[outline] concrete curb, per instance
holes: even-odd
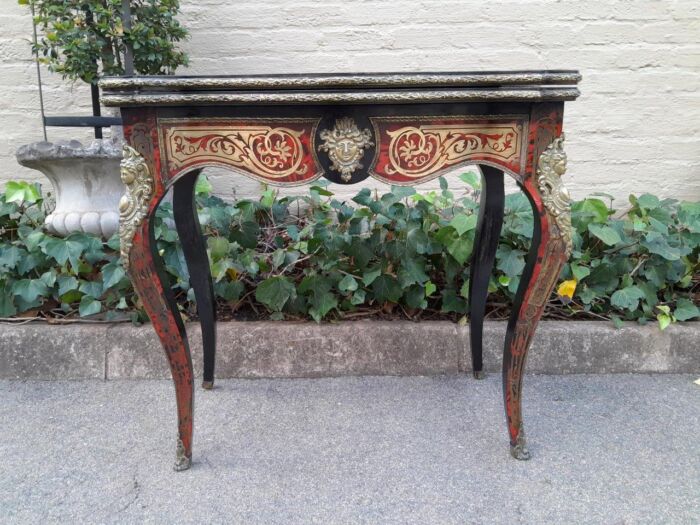
[[[246,378],[317,377],[349,375],[429,375],[470,371],[469,329],[449,322],[358,321],[333,324],[278,322],[227,322],[218,324],[217,378],[241,377]],[[169,373],[165,357],[155,333],[150,325],[138,327],[124,324],[89,325],[4,324],[0,328],[0,379],[167,378]],[[619,329],[606,322],[541,322],[528,357],[527,372],[548,374],[597,373],[700,373],[700,322],[675,325],[662,332],[655,326],[640,326],[630,323]],[[499,372],[506,322],[488,322],[484,332],[484,361],[487,372]],[[198,325],[188,324],[188,330],[196,373],[201,374],[201,339]]]

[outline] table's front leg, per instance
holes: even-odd
[[[190,467],[193,424],[193,371],[188,343],[183,322],[178,310],[158,253],[151,220],[165,192],[165,186],[159,179],[157,165],[146,161],[137,150],[125,145],[123,160],[121,164],[121,178],[128,189],[120,202],[120,236],[122,261],[166,352],[175,386],[178,417],[178,434],[175,470],[184,470]]]
[[[560,179],[565,170],[566,162],[562,137],[554,139],[539,157],[536,171],[520,185],[530,200],[534,213],[534,231],[528,259],[515,300],[514,309],[508,324],[503,358],[503,387],[505,408],[510,439],[511,454],[515,459],[525,460],[530,458],[523,427],[521,404],[521,396],[523,373],[527,353],[541,315],[559,276],[562,267],[570,255],[571,239],[570,198]]]

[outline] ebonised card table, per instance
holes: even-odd
[[[482,329],[487,290],[503,218],[505,173],[514,178],[528,197],[534,211],[535,223],[531,247],[508,325],[503,358],[503,392],[511,454],[517,459],[528,459],[521,409],[521,388],[526,355],[542,311],[571,249],[570,198],[560,179],[566,168],[562,129],[564,102],[577,99],[580,76],[577,71],[527,71],[519,72],[168,77],[112,77],[101,80],[103,104],[121,108],[126,143],[120,173],[127,190],[120,203],[121,258],[166,351],[175,385],[179,421],[175,470],[190,468],[192,451],[194,377],[186,333],[155,246],[151,218],[168,189],[172,187],[175,225],[181,239],[202,326],[204,350],[204,388],[213,386],[215,351],[215,310],[207,254],[193,202],[193,190],[197,176],[205,166],[220,166],[272,185],[299,185],[323,177],[340,184],[356,184],[370,176],[394,185],[417,185],[467,163],[481,166],[483,186],[470,282],[470,336],[474,375],[482,378]]]

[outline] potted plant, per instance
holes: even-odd
[[[56,203],[54,211],[46,218],[45,227],[54,234],[65,235],[78,231],[109,237],[118,229],[118,201],[124,189],[118,172],[121,155],[121,132],[116,126],[109,139],[102,139],[101,126],[119,123],[119,119],[101,117],[97,84],[101,76],[128,74],[126,62],[133,62],[133,70],[140,74],[172,74],[179,66],[187,64],[187,55],[179,49],[176,44],[187,37],[187,31],[175,20],[180,10],[178,0],[19,0],[19,4],[30,6],[39,36],[34,38],[33,49],[38,61],[70,81],[82,81],[90,84],[93,102],[93,117],[44,117],[44,125],[95,127],[95,140],[86,147],[78,141],[39,142],[19,147],[16,156],[20,164],[41,171],[52,182]],[[127,14],[123,21],[123,9]],[[131,60],[125,59],[128,52]]]

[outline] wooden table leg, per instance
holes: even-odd
[[[510,440],[510,450],[513,457],[520,460],[530,459],[523,427],[521,400],[523,373],[527,352],[546,303],[556,283],[562,267],[570,255],[571,245],[570,198],[560,179],[565,170],[566,158],[563,149],[563,138],[556,138],[539,154],[536,144],[542,142],[542,136],[556,134],[556,130],[540,131],[534,128],[531,148],[538,159],[536,170],[522,183],[521,187],[530,200],[534,213],[534,232],[528,259],[515,300],[514,309],[508,324],[503,358],[503,390],[506,415]]]
[[[474,378],[480,379],[484,378],[482,351],[483,324],[489,281],[491,275],[503,221],[504,201],[504,174],[502,170],[486,165],[479,165],[482,172],[482,185],[479,214],[470,272],[469,303],[470,307],[470,343]]]
[[[181,177],[175,184],[173,190],[173,205],[175,225],[179,236],[189,273],[189,281],[194,291],[201,328],[203,344],[203,380],[202,387],[206,389],[212,389],[214,382],[215,361],[216,353],[216,308],[211,275],[206,248],[206,242],[201,232],[194,199],[194,190],[198,176],[201,170],[196,170]]]
[[[178,436],[174,469],[178,471],[189,469],[191,462],[193,419],[193,374],[189,348],[183,322],[178,310],[158,253],[151,222],[154,213],[165,192],[164,184],[152,174],[159,173],[154,164],[149,165],[136,149],[125,145],[120,175],[128,190],[120,202],[120,235],[122,263],[125,267],[166,352],[175,385],[178,417]]]

